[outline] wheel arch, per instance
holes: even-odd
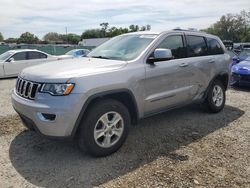
[[[94,103],[100,100],[107,99],[114,99],[120,102],[127,107],[128,110],[131,118],[131,122],[134,124],[136,124],[138,122],[139,118],[139,114],[137,105],[136,100],[132,92],[128,89],[119,89],[115,90],[105,91],[103,92],[97,93],[89,97],[84,104],[81,110],[73,129],[71,135],[71,137],[74,137],[76,134],[80,126],[81,121],[84,117],[89,107]]]
[[[225,72],[220,72],[222,73],[218,74],[215,76],[213,78],[210,82],[206,90],[204,98],[204,100],[207,96],[208,92],[212,85],[215,80],[217,80],[221,81],[226,90],[228,89],[229,81],[229,73]]]

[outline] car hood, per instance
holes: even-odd
[[[250,61],[243,61],[237,64],[232,67],[232,72],[238,73],[241,74],[250,74]]]
[[[78,58],[76,59],[70,59],[57,61],[39,65],[30,67],[25,69],[20,73],[20,77],[24,79],[30,80],[36,82],[66,82],[70,79],[72,78],[79,77],[107,72],[113,71],[119,69],[127,64],[127,62],[123,61],[111,60],[92,58]]]

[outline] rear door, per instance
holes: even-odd
[[[225,62],[224,54],[225,56],[224,51],[222,47],[218,41],[216,39],[207,37],[206,40],[207,40],[208,50],[208,56],[209,54],[211,58],[210,59],[215,61],[211,63],[214,63],[213,68],[215,72],[216,70],[219,71],[224,69],[219,66],[224,66],[224,60]],[[231,66],[231,61],[228,65],[229,70],[230,69],[232,65]]]
[[[192,67],[192,68],[196,73],[194,79],[194,81],[198,88],[198,92],[199,96],[196,97],[199,98],[202,96],[210,82],[215,71],[216,71],[215,64],[216,60],[214,56],[210,54],[209,55],[209,51],[205,37],[201,35],[197,35],[187,34],[186,37],[187,46],[189,63]]]
[[[47,54],[46,54],[39,52],[33,51],[29,51],[28,54],[28,66],[32,66],[37,65],[42,63],[47,62],[47,58],[48,58]]]
[[[4,69],[6,77],[7,76],[17,76],[22,70],[28,66],[27,59],[27,52],[18,52],[13,55],[7,60],[6,61],[4,64]],[[14,61],[10,62],[10,58],[11,60],[13,57]]]

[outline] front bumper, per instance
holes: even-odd
[[[250,75],[241,74],[233,73],[232,72],[231,79],[231,83],[232,85],[237,84],[250,86]]]
[[[42,93],[37,93],[36,99],[32,100],[26,99],[18,95],[14,89],[12,93],[12,104],[14,108],[20,116],[23,122],[27,127],[31,129],[35,129],[35,130],[43,135],[50,137],[70,137],[74,128],[76,122],[82,107],[84,103],[83,95],[79,94],[71,94],[67,96],[52,96],[48,94]],[[40,114],[51,114],[55,115],[55,119],[51,120],[43,118]]]

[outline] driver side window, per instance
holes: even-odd
[[[184,58],[186,57],[186,53],[187,51],[185,47],[184,48],[183,37],[180,35],[172,35],[167,37],[159,44],[157,48],[159,48],[170,49],[174,58],[175,59]]]
[[[10,58],[12,58],[16,61],[27,60],[26,52],[20,52],[15,54]]]

